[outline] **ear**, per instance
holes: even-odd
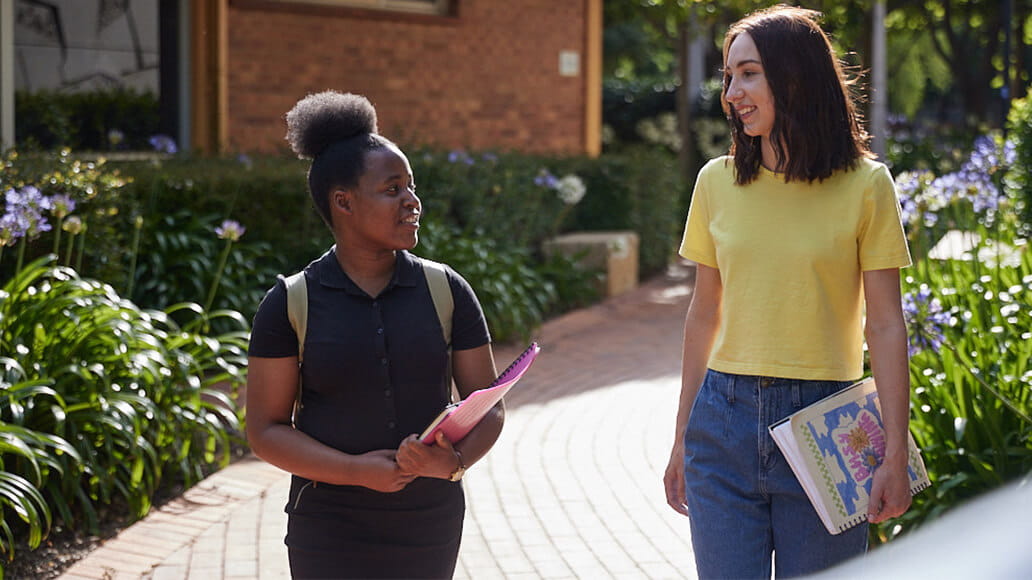
[[[330,202],[332,207],[349,214],[351,213],[351,203],[352,199],[351,192],[341,189],[333,191],[330,195]]]

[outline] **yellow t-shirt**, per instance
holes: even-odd
[[[680,252],[684,258],[719,269],[723,288],[721,321],[708,367],[725,373],[817,380],[855,380],[863,374],[863,325],[862,271],[904,267],[911,263],[892,176],[883,164],[864,159],[855,170],[837,172],[822,182],[785,182],[784,175],[763,169],[752,183],[742,186],[734,184],[733,158],[725,157],[712,160],[698,174]]]

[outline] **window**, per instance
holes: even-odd
[[[351,7],[426,14],[445,15],[449,13],[450,0],[276,0],[282,2],[300,4],[314,4],[345,7]]]
[[[162,91],[162,72],[176,64],[174,58],[162,58],[161,20],[168,7],[175,8],[177,0],[137,0],[131,1],[89,0],[15,0],[13,9],[15,136],[17,146],[50,148],[65,147],[97,151],[149,149],[148,138],[161,132],[175,137],[178,128],[174,97]]]

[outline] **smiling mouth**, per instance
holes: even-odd
[[[756,110],[756,106],[746,106],[741,108],[735,109],[740,119],[752,113]]]
[[[419,226],[419,220],[420,214],[413,214],[406,217],[401,220],[402,223],[409,225]]]

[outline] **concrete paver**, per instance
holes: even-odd
[[[543,349],[533,368],[507,396],[506,428],[490,453],[466,474],[467,514],[455,578],[504,579],[632,578],[657,579],[696,577],[687,520],[666,507],[661,478],[670,447],[678,394],[681,334],[694,270],[680,263],[667,273],[628,293],[550,321],[533,335]],[[275,580],[290,578],[283,538],[289,474],[250,456],[218,472],[109,541],[64,572],[63,580],[173,579],[178,580],[246,579]],[[500,368],[517,355],[524,345],[495,346]]]

